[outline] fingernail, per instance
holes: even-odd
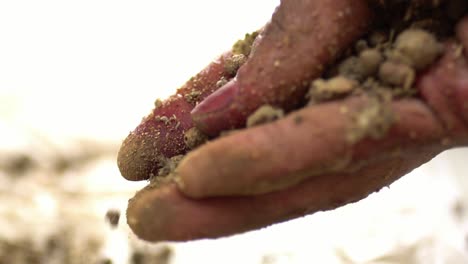
[[[236,94],[238,89],[237,85],[232,85],[236,82],[233,80],[226,84],[226,85],[209,96],[192,110],[192,116],[196,116],[209,115],[209,114],[221,111],[229,106],[232,102]]]
[[[239,87],[238,83],[235,78],[223,87],[212,94],[194,108],[191,113],[192,118],[199,129],[210,136],[216,136],[221,131],[226,129],[230,126],[229,121],[230,121],[229,114],[231,106],[238,93]]]

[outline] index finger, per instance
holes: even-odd
[[[268,104],[280,107],[286,110],[291,110],[303,102],[303,97],[307,90],[307,80],[315,79],[321,75],[327,65],[333,62],[348,46],[365,32],[370,21],[371,13],[367,0],[300,0],[294,1],[284,0],[274,14],[271,21],[264,29],[249,59],[239,70],[236,77],[196,106],[192,112],[192,117],[197,127],[210,136],[217,136],[221,131],[242,127],[248,115],[264,104]]]

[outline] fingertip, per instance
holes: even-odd
[[[149,137],[146,134],[142,135],[138,135],[134,133],[130,133],[127,137],[123,142],[119,150],[117,158],[117,164],[122,176],[126,179],[132,181],[138,181],[148,179],[151,172],[151,169],[154,164],[152,164],[153,160],[148,158],[158,156],[153,152],[157,152],[157,149],[153,148],[146,149],[146,152],[151,152],[151,155],[142,155],[142,150],[145,146],[145,137]]]
[[[217,179],[217,176],[212,175],[217,169],[214,163],[215,161],[204,148],[190,152],[184,159],[183,159],[176,169],[175,174],[176,174],[174,182],[182,193],[188,197],[196,199],[202,198],[207,196],[207,192],[214,183],[213,180],[210,184],[206,184],[205,179]]]

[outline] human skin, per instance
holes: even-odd
[[[379,139],[363,139],[350,145],[344,133],[352,122],[352,114],[368,103],[369,98],[362,96],[304,108],[292,113],[285,118],[269,124],[249,129],[212,141],[188,154],[177,169],[177,181],[157,188],[148,187],[141,191],[130,201],[127,216],[130,227],[140,238],[151,241],[182,241],[194,239],[219,237],[255,229],[315,212],[334,208],[361,199],[387,185],[449,148],[468,145],[468,69],[466,57],[468,49],[468,19],[462,19],[455,32],[466,53],[460,53],[457,44],[447,43],[444,55],[429,69],[419,76],[416,86],[420,97],[395,101],[389,106],[398,118],[385,136]],[[365,8],[364,1],[354,0],[352,4]],[[291,54],[307,61],[307,56]],[[318,33],[329,28],[317,27]],[[269,74],[276,74],[277,70],[271,70]],[[204,123],[198,119],[202,126],[211,122]],[[194,115],[203,114],[196,110]],[[270,41],[265,37],[261,42]],[[255,54],[250,59],[253,64]],[[292,64],[299,63],[295,59]]]
[[[196,124],[206,134],[215,137],[223,130],[242,127],[245,123],[245,118],[263,104],[272,104],[290,110],[298,106],[304,100],[304,96],[308,89],[302,83],[307,80],[318,78],[328,64],[335,60],[339,53],[353,43],[366,30],[371,14],[364,1],[340,0],[311,1],[307,0],[283,1],[280,8],[275,13],[271,22],[263,29],[252,55],[247,62],[240,68],[235,77],[227,75],[223,70],[229,52],[210,65],[178,90],[176,94],[153,110],[124,141],[118,155],[118,164],[122,176],[130,180],[146,180],[151,174],[156,175],[162,163],[161,158],[169,158],[176,155],[185,154],[188,150],[184,143],[184,132]],[[194,90],[201,93],[197,98],[202,99],[219,88],[215,84],[222,77],[230,82],[220,88],[217,95],[212,94],[210,98],[216,105],[227,103],[220,99],[227,98],[226,93],[237,94],[228,108],[213,115],[189,115],[195,103],[186,101],[185,96]],[[178,122],[161,122],[158,116],[174,117]],[[201,102],[197,111],[208,104]],[[303,54],[308,54],[305,60]],[[320,31],[324,27],[327,31]],[[274,65],[266,68],[265,65]]]

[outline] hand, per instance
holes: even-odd
[[[458,39],[462,44],[465,54],[461,53],[455,44],[447,44],[445,52],[441,59],[418,79],[417,88],[420,92],[420,97],[394,101],[388,106],[398,118],[382,139],[365,138],[350,145],[346,135],[355,113],[370,103],[370,99],[366,97],[351,97],[342,100],[301,109],[276,122],[242,131],[213,141],[188,154],[177,169],[177,184],[172,183],[156,188],[148,187],[141,191],[130,201],[127,215],[129,225],[139,237],[152,241],[170,240],[175,241],[218,237],[254,229],[308,214],[321,210],[331,209],[361,199],[387,185],[413,169],[426,162],[442,151],[457,146],[468,145],[468,67],[466,59],[468,48],[468,17],[459,23],[456,30]],[[273,17],[273,22],[266,27],[264,35],[249,63],[251,68],[261,67],[263,76],[254,70],[242,69],[236,79],[194,111],[194,119],[201,128],[216,133],[223,126],[219,116],[237,115],[229,103],[213,112],[213,104],[220,107],[219,101],[242,105],[259,103],[256,96],[243,97],[242,85],[256,83],[248,80],[258,79],[275,81],[279,72],[274,64],[262,64],[272,54],[261,52],[262,48],[276,45],[276,40],[295,28],[282,28],[282,20],[294,17],[300,25],[302,21],[323,21],[305,11],[288,9],[288,1],[284,1]],[[281,61],[281,65],[287,70],[282,75],[283,79],[292,82],[302,76],[301,69],[313,62],[329,63],[332,56],[320,56],[320,43],[311,44],[307,38],[304,42],[308,42],[307,53],[300,49],[279,48],[292,60]],[[330,1],[308,1],[323,4],[333,14],[336,2],[348,6],[361,15],[363,25],[370,17],[364,0]],[[326,26],[312,27],[308,35],[319,36],[330,34],[341,34],[335,27],[345,27],[333,20]],[[337,45],[341,47],[350,40],[341,37]],[[364,31],[363,26],[354,29]],[[277,27],[282,29],[277,32],[273,31]]]

